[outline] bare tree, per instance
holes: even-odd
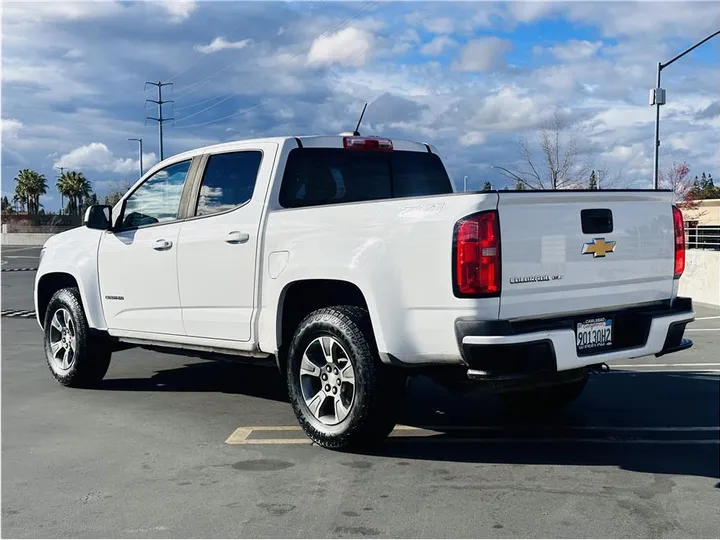
[[[514,170],[504,172],[505,176],[530,189],[561,189],[586,188],[592,168],[590,163],[583,161],[579,148],[580,130],[578,126],[573,126],[556,110],[552,118],[539,129],[536,142],[539,148],[538,154],[542,154],[542,160],[536,158],[536,154],[527,138],[520,138],[520,149],[523,164]]]
[[[628,187],[623,170],[619,169],[612,173],[610,171],[607,167],[604,166],[599,168],[595,169],[597,185],[597,189],[622,189]]]
[[[705,215],[705,211],[701,209],[700,203],[693,188],[695,180],[690,177],[690,168],[686,161],[681,163],[673,162],[666,170],[659,173],[659,187],[662,189],[669,189],[673,191],[675,195],[678,207],[682,210],[684,214],[691,216],[694,220],[698,220],[701,216]]]
[[[125,181],[121,181],[119,182],[115,182],[112,187],[108,193],[105,197],[103,202],[104,204],[114,206],[122,197],[132,186],[131,182]]]

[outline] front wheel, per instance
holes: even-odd
[[[84,313],[78,288],[65,288],[55,293],[49,302],[44,321],[44,340],[47,364],[54,377],[60,384],[70,387],[91,387],[96,385],[104,378],[110,363],[111,351],[103,340],[92,335]]]
[[[339,306],[317,310],[306,317],[296,331],[288,351],[287,382],[291,404],[301,426],[309,438],[320,446],[333,449],[345,449],[375,442],[385,438],[394,428],[405,383],[404,374],[382,363],[376,350],[368,313],[363,309],[351,306]]]

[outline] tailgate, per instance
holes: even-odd
[[[668,299],[672,296],[674,284],[674,230],[672,208],[673,196],[671,192],[647,191],[590,192],[561,191],[557,192],[500,192],[498,206],[501,242],[502,282],[499,318],[506,319],[549,316],[582,311],[600,311]]]

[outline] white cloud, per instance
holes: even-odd
[[[559,4],[565,9],[570,20],[587,24],[598,24],[606,36],[627,36],[635,38],[641,35],[650,37],[661,36],[666,39],[672,36],[682,37],[692,42],[717,29],[720,24],[720,12],[715,1],[697,1],[690,4],[682,2],[644,2],[570,2]]]
[[[439,17],[437,18],[426,19],[423,23],[426,29],[433,33],[444,34],[452,33],[455,28],[455,20],[451,18],[447,17]]]
[[[417,31],[412,28],[410,28],[399,34],[393,34],[392,39],[387,41],[393,45],[389,49],[390,55],[402,55],[415,48],[422,41]]]
[[[540,103],[531,97],[522,95],[516,88],[505,87],[495,94],[485,98],[477,109],[471,121],[474,125],[478,125],[500,131],[511,131],[532,129],[551,117],[554,112],[552,108]]]
[[[13,2],[3,3],[3,22],[17,23],[22,22],[34,22],[66,20],[80,20],[106,16],[118,13],[123,8],[118,1],[104,1],[74,2],[53,1],[45,2]]]
[[[426,44],[421,48],[421,52],[426,55],[435,56],[440,55],[446,48],[454,46],[458,43],[451,38],[447,36],[438,36],[430,42]]]
[[[62,167],[71,170],[109,172],[127,174],[139,171],[139,160],[130,158],[117,158],[104,143],[94,142],[75,149],[57,159],[54,164],[54,168]],[[143,166],[145,170],[158,161],[155,153],[143,154]]]
[[[525,23],[530,23],[535,21],[541,19],[552,11],[554,7],[552,2],[532,1],[533,2],[507,2],[511,16],[518,22]]]
[[[160,3],[163,8],[169,13],[171,22],[175,23],[179,23],[183,22],[189,18],[193,11],[197,9],[197,0],[162,0]]]
[[[321,37],[314,41],[308,54],[307,62],[311,65],[325,65],[336,64],[359,67],[365,65],[372,54],[374,42],[374,36],[368,32],[351,26],[341,30],[336,33]]]
[[[3,84],[34,85],[40,87],[43,91],[33,93],[33,103],[37,104],[43,101],[47,101],[56,103],[79,97],[86,97],[96,92],[83,81],[78,80],[70,75],[61,65],[45,61],[39,65],[34,65],[29,61],[19,61],[15,59],[10,60],[3,56],[2,78]]]
[[[1,124],[2,130],[2,138],[6,140],[8,139],[13,140],[18,138],[19,131],[23,128],[23,124],[19,121],[14,119],[10,119],[2,118]]]
[[[359,29],[375,33],[387,27],[387,22],[379,18],[368,17],[368,18],[356,20],[353,22],[353,26],[358,29]]]
[[[485,142],[487,138],[485,134],[480,132],[474,131],[470,131],[460,136],[458,140],[459,144],[464,147],[479,145]]]
[[[64,58],[75,59],[83,57],[83,53],[80,49],[74,48],[73,49],[69,49],[63,56]]]
[[[574,62],[587,59],[593,56],[599,51],[603,44],[601,41],[594,42],[590,42],[586,40],[571,40],[567,42],[550,48],[551,53],[558,59],[565,62]]]
[[[484,72],[500,68],[505,65],[505,54],[511,50],[512,46],[510,41],[495,37],[487,37],[471,41],[462,49],[459,60],[453,64],[453,70],[463,72]]]
[[[207,45],[195,45],[193,50],[206,54],[217,52],[228,49],[243,49],[252,43],[252,40],[248,39],[233,42],[229,42],[221,37],[217,37],[212,42]]]

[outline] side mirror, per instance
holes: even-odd
[[[112,225],[112,207],[108,205],[101,205],[97,204],[89,206],[85,213],[83,224],[87,227],[92,229],[107,230],[111,229]]]

